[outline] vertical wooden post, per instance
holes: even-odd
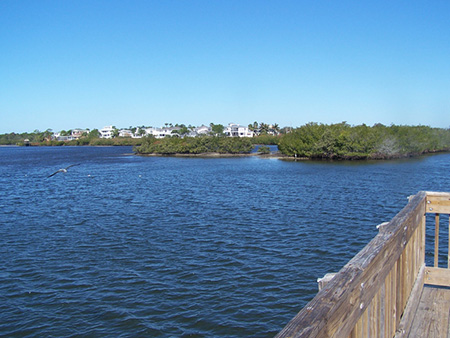
[[[450,216],[449,218],[449,225],[448,240],[448,269],[450,269]]]
[[[434,263],[434,267],[438,267],[439,246],[439,215],[437,212],[435,215],[435,246]]]
[[[427,239],[426,232],[426,214],[424,214],[423,218],[422,216],[421,233],[420,253],[420,263],[422,267],[422,264],[425,265],[426,249],[425,251],[426,245],[426,237]],[[422,281],[422,285],[423,287],[423,283]]]

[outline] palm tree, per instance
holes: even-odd
[[[253,132],[255,136],[259,135],[258,124],[256,121],[252,124],[249,124],[248,126],[251,131],[253,131]]]
[[[117,138],[119,135],[119,130],[114,126],[113,125],[113,130],[112,134],[113,138]]]
[[[274,131],[275,135],[278,135],[280,131],[279,125],[275,123],[272,127],[273,131]]]
[[[262,122],[261,121],[259,128],[260,135],[261,134],[267,134],[269,130],[269,128],[268,124],[266,124]]]

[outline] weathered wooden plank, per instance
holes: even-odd
[[[409,334],[418,306],[424,283],[425,269],[425,264],[422,264],[413,288],[410,295],[405,308],[396,332],[395,338],[400,338],[405,337]]]
[[[417,274],[415,274],[416,267],[415,266],[415,251],[414,253],[415,246],[414,239],[416,233],[417,233],[417,229],[409,242],[409,246],[408,251],[409,249],[408,255],[409,255],[408,284],[408,295],[409,295],[413,287]]]
[[[435,213],[450,214],[450,194],[446,193],[428,192],[427,193],[427,202],[426,212],[429,213]]]
[[[399,282],[397,279],[397,263],[396,263],[393,270],[391,270],[392,278],[391,285],[391,289],[392,295],[391,293],[392,303],[392,310],[391,314],[392,318],[392,328],[390,337],[393,337],[395,333],[397,326],[398,322],[397,320],[397,316],[400,317],[400,314],[398,314],[397,301],[397,285]]]
[[[425,213],[422,219],[422,223],[420,227],[419,227],[421,234],[420,244],[419,251],[419,267],[423,264],[425,263],[425,258],[426,238],[426,216]]]
[[[350,337],[353,338],[357,338],[362,337],[362,327],[363,325],[362,320],[363,322],[363,317],[361,315],[361,318],[360,318],[351,332]]]
[[[396,281],[397,279],[396,288],[396,307],[399,314],[397,317],[396,327],[397,327],[400,321],[400,316],[404,309],[404,299],[403,286],[404,280],[401,273],[402,272],[401,267],[402,269],[402,258],[403,254],[402,254],[397,262]]]
[[[446,286],[450,287],[450,269],[439,268],[433,267],[426,267],[425,270],[425,278],[424,282],[429,285]]]
[[[384,320],[380,320],[381,319],[385,318],[386,308],[385,294],[386,294],[385,284],[384,283],[381,287],[379,294],[380,304],[380,310],[379,328],[380,336],[383,336],[385,331],[385,328],[386,324]]]
[[[402,307],[404,307],[406,302],[408,298],[408,291],[406,287],[404,285],[407,279],[407,265],[406,267],[407,262],[406,255],[406,251],[404,251],[401,256],[399,260],[400,272],[400,278],[402,282],[400,285],[401,285],[401,295]]]
[[[385,314],[384,319],[385,325],[385,329],[384,333],[383,333],[385,337],[389,337],[389,333],[391,328],[390,317],[391,309],[390,286],[389,279],[390,275],[387,276],[385,283]]]
[[[448,333],[450,305],[450,290],[442,288],[433,287],[429,286],[425,286],[423,290],[420,302],[408,337],[426,337],[431,338],[436,337],[448,337]]]
[[[369,311],[368,307],[361,317],[362,321],[362,333],[361,337],[368,337],[369,327],[369,316],[368,318]]]
[[[392,273],[391,271],[386,279],[386,305],[387,303],[385,318],[386,326],[385,337],[391,337],[394,326],[393,323],[393,308],[392,287]]]
[[[434,267],[438,267],[439,249],[439,220],[440,218],[438,212],[435,216],[435,242],[434,261]]]
[[[380,303],[379,298],[380,300],[380,292],[378,292],[373,299],[369,308],[368,307],[369,325],[369,337],[376,337],[380,336],[379,331],[380,333],[379,327],[380,309],[379,305]]]
[[[425,210],[425,192],[420,192],[410,200],[407,206],[386,225],[380,229],[379,234],[339,272],[325,288],[321,290],[315,298],[287,324],[277,337],[328,336],[344,337],[350,334],[361,316],[374,297],[380,289],[396,263],[414,232],[420,226]],[[390,308],[385,309],[387,316],[393,316]],[[390,289],[385,295],[391,295]],[[395,333],[395,325],[393,327]]]
[[[393,307],[392,290],[392,273],[390,273],[387,277],[385,282],[386,286],[386,306],[385,319],[386,325],[385,330],[386,328],[385,335],[387,337],[389,337],[393,327],[392,318]]]
[[[412,280],[414,277],[411,272],[411,241],[409,241],[404,251],[405,263],[405,270],[402,272],[404,273],[403,277],[402,286],[405,291],[403,297],[407,300],[410,294],[412,286]]]

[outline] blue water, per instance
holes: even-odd
[[[376,225],[389,220],[406,204],[408,196],[422,190],[450,191],[450,153],[398,161],[360,162],[294,162],[251,157],[247,158],[208,159],[133,156],[129,147],[0,147],[0,335],[14,337],[243,337],[272,337],[316,294],[316,278],[337,271],[377,234]],[[81,164],[48,179],[51,173],[71,164]]]

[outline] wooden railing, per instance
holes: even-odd
[[[434,267],[425,267],[425,283],[428,284],[442,286],[450,286],[450,241],[448,241],[447,262],[447,268],[439,268],[439,245],[440,223],[441,214],[450,214],[450,201],[449,194],[443,193],[427,193],[426,210],[427,213],[433,213],[435,216],[435,232],[434,255]],[[449,231],[448,235],[450,236],[450,218],[449,220],[448,231]]]
[[[380,226],[379,231],[375,238],[335,275],[319,292],[313,300],[290,321],[276,337],[401,337],[407,334],[411,326],[413,317],[424,283],[430,284],[449,285],[450,270],[437,267],[439,260],[435,259],[435,267],[425,267],[425,260],[426,212],[437,213],[436,220],[436,243],[439,243],[439,214],[450,214],[450,194],[445,193],[420,192],[416,195],[411,197],[409,203],[391,221]],[[435,256],[438,257],[439,245],[435,244]]]

